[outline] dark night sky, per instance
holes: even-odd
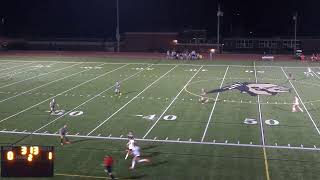
[[[15,36],[64,37],[114,37],[116,25],[116,0],[2,0],[2,4],[0,7],[0,17],[5,17],[5,33]],[[220,0],[221,6],[224,13],[222,20],[222,35],[230,37],[232,36],[254,36],[259,37],[282,36],[291,36],[293,31],[293,23],[292,16],[296,10],[299,14],[299,35],[304,36],[320,36],[320,0],[306,0],[304,1],[292,0]],[[165,31],[169,32],[180,31],[184,29],[207,29],[210,35],[215,36],[217,24],[216,18],[217,0],[120,0],[120,32],[135,31]],[[248,33],[253,31],[252,35]]]

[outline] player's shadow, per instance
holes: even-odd
[[[160,152],[152,152],[149,154],[145,156],[149,157],[155,157],[161,154]]]
[[[168,163],[170,161],[164,160],[166,161],[162,161],[153,163],[153,162],[149,165],[147,166],[152,167],[161,166]]]
[[[136,175],[124,177],[121,177],[121,179],[140,179],[145,178],[148,176],[144,174],[140,174],[142,175]]]
[[[131,92],[126,92],[121,95],[126,95],[137,92],[139,91],[129,91]]]
[[[145,150],[153,149],[159,146],[157,145],[150,145],[142,148]]]

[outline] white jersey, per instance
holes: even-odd
[[[128,148],[128,149],[133,150],[134,148],[134,141],[135,143],[134,139],[130,139],[128,143],[127,142]]]
[[[299,99],[296,97],[295,96],[294,105],[299,105]]]
[[[56,104],[56,103],[53,99],[50,103],[50,108],[54,108]]]
[[[134,157],[139,157],[140,155],[140,147],[136,146],[134,146],[132,150],[132,153]]]

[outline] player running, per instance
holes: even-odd
[[[148,159],[141,159],[140,156],[140,147],[138,146],[134,146],[132,150],[133,157],[132,162],[132,164],[130,168],[128,169],[134,169],[136,161],[137,162],[139,163],[144,162],[150,162],[150,160]]]
[[[127,147],[127,151],[126,149],[127,153],[125,157],[125,159],[127,159],[130,153],[131,155],[132,153],[132,151],[135,145],[135,142],[132,132],[129,132],[128,134],[128,138],[129,140],[127,144],[126,143]]]
[[[53,98],[49,104],[50,110],[50,114],[54,113],[56,109],[56,107],[60,107],[59,106],[56,102],[54,98]]]
[[[116,81],[115,86],[115,91],[116,95],[117,95],[121,96],[120,87],[120,82],[118,81]]]
[[[299,100],[297,96],[295,96],[295,97],[292,108],[292,112],[297,112],[297,108],[300,112],[303,112],[303,110],[300,106]]]
[[[206,91],[204,91],[206,90],[202,88],[201,90],[200,99],[199,100],[202,104],[210,102],[209,101],[209,99]]]

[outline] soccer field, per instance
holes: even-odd
[[[107,177],[101,165],[104,155],[109,154],[115,159],[114,174],[120,179],[156,179],[225,180],[230,179],[255,180],[320,179],[320,129],[320,67],[316,64],[284,61],[280,62],[224,61],[193,61],[140,60],[113,58],[53,58],[47,57],[21,58],[1,58],[0,64],[0,145],[42,145],[55,146],[56,153],[55,162],[55,179],[103,179]],[[129,170],[131,159],[124,160],[128,131],[132,131],[142,151],[142,155],[151,158],[151,163],[137,165],[136,170]],[[68,135],[72,143],[62,147],[57,132],[64,124],[68,124]],[[53,97],[60,105],[54,116],[49,114],[49,103]],[[295,95],[299,100],[303,112],[291,112]],[[199,101],[202,87],[208,92],[209,102],[204,104]],[[121,83],[121,97],[114,94],[114,85],[117,80]]]

